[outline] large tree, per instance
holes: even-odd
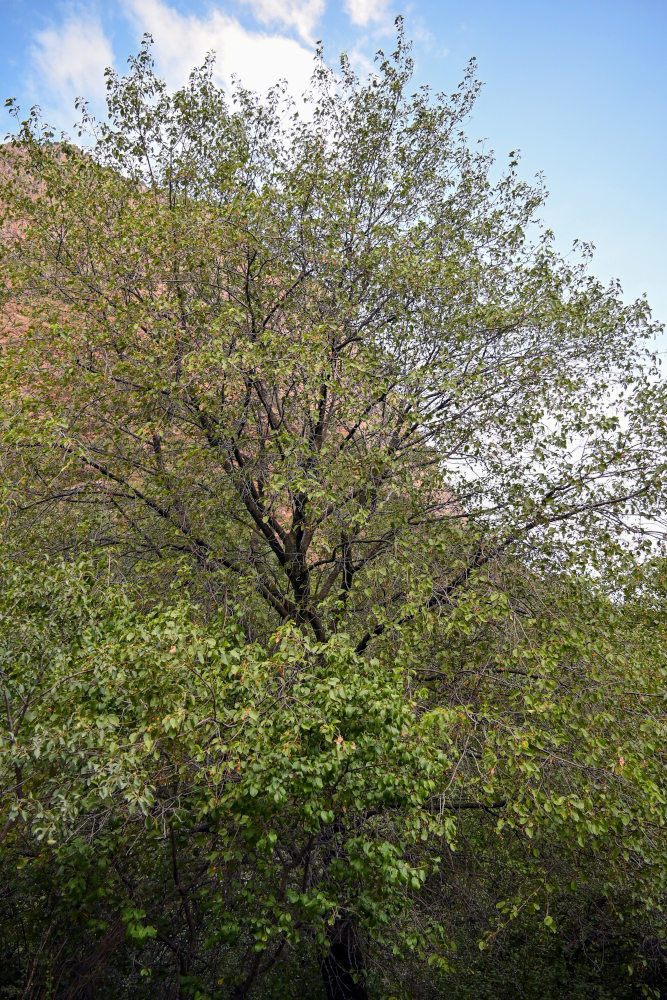
[[[409,858],[394,821],[398,805],[453,843],[452,815],[477,814],[525,831],[561,829],[611,842],[622,857],[613,811],[627,752],[616,747],[612,723],[590,747],[582,736],[599,710],[605,723],[617,718],[625,674],[659,676],[639,656],[630,669],[611,640],[593,640],[574,608],[567,571],[593,571],[607,583],[637,548],[657,533],[664,503],[665,391],[642,344],[655,333],[645,302],[623,305],[617,287],[604,288],[587,270],[587,256],[563,259],[536,217],[544,192],[517,179],[515,156],[496,181],[492,156],[469,145],[462,128],[479,87],[471,70],[455,95],[410,94],[411,60],[400,30],[397,51],[361,82],[344,59],[336,76],[319,56],[306,104],[295,110],[278,87],[263,101],[240,89],[230,102],[213,84],[209,62],[173,95],[155,75],[147,41],[123,78],[108,73],[108,118],[97,124],[84,113],[89,146],[58,141],[32,112],[3,156],[2,299],[8,324],[1,362],[5,517],[8,549],[21,559],[38,547],[109,552],[108,575],[123,573],[149,602],[181,582],[218,622],[218,611],[240,623],[263,681],[286,643],[296,692],[284,715],[306,704],[308,733],[333,682],[337,725],[342,740],[360,747],[365,712],[380,772],[354,791],[336,769],[328,771],[317,821],[307,816],[305,792],[275,834],[288,871],[314,870],[315,913],[330,937],[320,963],[330,997],[364,996],[361,936],[381,923],[373,852],[355,869],[364,835]],[[647,803],[623,786],[639,870],[649,849],[642,823],[659,800],[648,752],[639,748],[635,771]],[[271,955],[286,939],[278,917],[270,934],[263,919],[242,928]],[[295,737],[308,768],[320,769],[322,747]],[[157,811],[183,820],[164,788]],[[648,706],[640,710],[650,746],[657,723]],[[381,742],[381,713],[392,720],[389,745]],[[296,888],[277,876],[284,906]],[[595,656],[608,661],[610,674],[596,673]],[[394,878],[420,879],[408,864]],[[419,765],[424,750],[437,774]],[[605,818],[590,819],[594,800]],[[544,795],[536,774],[550,776]]]

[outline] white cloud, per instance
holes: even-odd
[[[373,76],[377,74],[377,67],[374,62],[372,55],[363,49],[361,45],[357,45],[347,53],[350,61],[351,65],[358,75],[362,76]]]
[[[345,0],[345,9],[352,23],[359,26],[365,27],[371,22],[381,22],[388,16],[389,0]]]
[[[250,8],[254,16],[261,24],[280,24],[286,27],[295,29],[301,38],[308,44],[312,44],[314,31],[325,9],[325,0],[240,0]]]
[[[217,81],[229,88],[232,75],[237,75],[247,87],[263,93],[280,79],[286,79],[291,93],[297,97],[305,90],[313,70],[313,52],[295,40],[284,36],[248,31],[234,18],[213,9],[206,18],[182,14],[161,0],[125,0],[125,7],[136,27],[153,35],[158,68],[170,87],[174,88],[184,83],[191,68],[201,64],[206,53],[213,50],[217,58],[215,72]],[[256,0],[268,8],[272,0]]]
[[[30,53],[31,76],[38,92],[47,92],[47,111],[59,119],[56,124],[70,123],[74,115],[73,105],[75,97],[82,96],[94,102],[102,99],[105,92],[104,69],[114,62],[112,49],[98,18],[91,14],[70,9],[63,22],[37,32]]]

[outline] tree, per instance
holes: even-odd
[[[656,529],[664,502],[665,390],[641,344],[655,332],[646,303],[622,304],[617,287],[603,288],[580,262],[563,260],[535,218],[544,192],[518,180],[514,153],[504,177],[492,182],[492,155],[471,149],[461,129],[478,89],[472,68],[451,98],[408,92],[412,66],[400,27],[397,50],[363,83],[343,58],[338,77],[318,57],[306,116],[290,107],[279,87],[264,102],[239,88],[230,106],[205,65],[174,95],[155,76],[147,40],[124,79],[108,72],[108,120],[83,119],[94,144],[87,151],[54,136],[33,111],[4,155],[3,301],[13,328],[2,355],[5,501],[9,548],[21,559],[49,539],[62,551],[114,552],[113,568],[153,601],[179,581],[225,634],[219,615],[240,625],[266,691],[286,643],[298,691],[278,727],[297,710],[339,727],[343,749],[369,727],[368,752],[383,763],[348,799],[325,782],[317,830],[319,910],[309,919],[329,997],[364,996],[363,933],[375,933],[402,893],[383,911],[376,873],[394,865],[400,887],[433,869],[435,853],[412,865],[396,814],[455,844],[453,816],[491,817],[498,827],[619,845],[613,809],[628,820],[636,858],[647,858],[646,810],[663,808],[647,752],[657,725],[646,707],[633,789],[620,797],[614,727],[628,662],[611,639],[595,640],[577,624],[576,602],[545,595],[572,594],[567,572],[594,572],[608,581]],[[282,815],[276,850],[298,868],[293,845],[310,836],[303,789]],[[403,940],[439,962],[437,919]],[[298,737],[307,773],[322,771],[319,737]],[[579,738],[599,709],[610,725],[592,749]],[[169,796],[159,795],[149,808],[185,824]],[[653,685],[661,671],[640,660],[632,669]],[[614,681],[593,669],[594,655],[607,658]],[[287,938],[277,915],[268,950]],[[276,728],[262,764],[277,758]],[[538,772],[550,774],[544,798],[535,781]],[[239,932],[261,941],[262,922]]]
[[[534,954],[545,955],[529,996],[596,993],[576,945],[600,962],[601,996],[627,996],[627,966],[659,965],[664,887],[664,722],[659,715],[667,665],[654,628],[595,596],[549,588],[540,618],[513,614],[495,591],[476,592],[482,607],[459,606],[446,623],[446,656],[431,650],[408,672],[388,654],[368,661],[355,655],[345,634],[318,645],[293,626],[281,629],[272,655],[227,621],[202,619],[202,608],[176,600],[156,609],[98,578],[91,564],[3,568],[0,671],[8,713],[0,756],[6,813],[2,832],[3,924],[18,929],[6,940],[3,967],[28,996],[41,996],[46,981],[57,996],[85,996],[87,990],[143,995],[242,997],[277,970],[266,996],[309,996],[318,952],[332,939],[321,969],[334,996],[362,992],[345,970],[362,971],[356,935],[371,935],[363,951],[378,996],[395,991],[408,972],[408,995],[420,995],[434,979],[456,997],[486,991],[496,997],[519,942],[528,934]],[[509,955],[486,957],[486,950],[509,937]],[[413,631],[402,653],[430,633]],[[478,937],[484,952],[469,954]]]
[[[146,965],[157,967],[147,987],[152,996],[160,973],[178,974],[178,996],[192,996],[203,979],[226,987],[219,995],[243,998],[288,948],[322,949],[332,937],[331,953],[321,960],[328,991],[361,992],[348,972],[346,909],[364,915],[366,926],[380,929],[406,908],[406,891],[421,887],[427,867],[407,864],[401,856],[406,843],[421,837],[425,827],[443,828],[427,807],[440,750],[435,742],[413,736],[420,725],[404,696],[402,671],[373,663],[363,670],[344,636],[316,645],[293,627],[281,629],[273,656],[243,640],[237,625],[199,621],[196,608],[182,602],[148,612],[118,587],[100,594],[91,566],[28,566],[4,571],[1,668],[9,721],[0,757],[3,787],[11,789],[3,835],[8,892],[4,907],[30,916],[30,930],[11,942],[9,953],[21,965],[22,985],[44,988],[35,968],[52,954],[51,983],[57,995],[74,995],[91,984],[112,990],[128,960],[122,956],[124,936],[149,951]],[[385,830],[377,818],[395,813],[400,802],[400,825]],[[122,953],[110,970],[103,958],[113,951]]]
[[[346,970],[362,972],[356,934],[371,935],[363,950],[378,995],[395,992],[407,969],[416,996],[436,977],[456,997],[476,970],[490,995],[499,996],[497,958],[469,955],[477,937],[486,950],[502,937],[530,935],[534,952],[546,953],[533,996],[576,992],[575,964],[580,933],[587,952],[597,957],[598,939],[607,945],[600,996],[627,996],[627,965],[660,961],[665,864],[663,722],[658,715],[667,667],[651,627],[645,637],[633,616],[590,594],[548,591],[549,609],[538,618],[512,614],[495,591],[477,592],[478,612],[463,602],[445,627],[446,653],[436,672],[432,649],[420,659],[429,668],[406,670],[389,655],[364,661],[340,632],[323,646],[293,626],[281,629],[272,656],[221,617],[207,622],[198,607],[176,600],[155,609],[95,575],[93,565],[3,568],[0,667],[7,711],[0,766],[7,810],[3,831],[3,922],[18,929],[8,938],[5,967],[28,996],[40,996],[46,978],[57,996],[80,996],[88,990],[151,996],[158,987],[170,996],[244,996],[287,963],[292,969],[266,996],[309,995],[318,952],[323,952],[322,973],[333,996],[363,992]],[[505,648],[497,633],[524,631]],[[585,993],[593,993],[584,963]]]

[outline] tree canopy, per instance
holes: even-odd
[[[504,996],[490,960],[519,926],[553,969],[552,994],[613,996],[620,973],[650,995],[664,957],[664,623],[659,542],[665,495],[665,389],[647,345],[656,331],[645,301],[628,304],[589,273],[589,247],[565,259],[538,220],[544,189],[520,180],[514,152],[503,173],[463,129],[479,87],[472,65],[453,96],[411,93],[412,62],[399,25],[397,50],[361,81],[345,57],[335,74],[319,52],[307,100],[296,108],[278,86],[263,100],[239,87],[230,98],[213,84],[210,60],[173,94],[155,74],[148,38],[123,78],[108,70],[108,118],[97,123],[81,105],[86,145],[58,140],[33,109],[3,153],[1,179],[4,337],[0,362],[5,553],[0,650],[6,721],[1,745],[7,914],[33,913],[8,973],[26,997],[154,994],[156,980],[173,997],[316,996],[347,1000],[371,996]],[[611,978],[576,978],[607,940],[616,949]]]

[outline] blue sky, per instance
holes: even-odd
[[[468,128],[471,138],[484,138],[502,161],[513,148],[522,150],[522,174],[528,178],[543,170],[550,196],[542,215],[565,252],[576,237],[596,244],[593,270],[603,279],[620,278],[627,299],[646,292],[656,318],[667,323],[667,5],[663,0],[557,2],[409,0],[398,6],[394,0],[115,0],[54,3],[43,0],[0,0],[3,29],[0,39],[0,96],[15,96],[24,108],[39,103],[51,121],[66,128],[74,122],[73,98],[80,93],[101,106],[104,67],[111,63],[122,70],[128,53],[136,51],[144,30],[154,34],[159,67],[171,85],[178,85],[209,48],[217,51],[219,80],[225,84],[233,71],[258,90],[282,76],[299,92],[309,76],[315,40],[322,39],[331,62],[345,48],[362,72],[379,46],[392,51],[394,16],[404,14],[408,36],[413,38],[418,82],[451,92],[461,77],[468,59],[475,55],[484,88]],[[11,127],[5,116],[3,134]]]

